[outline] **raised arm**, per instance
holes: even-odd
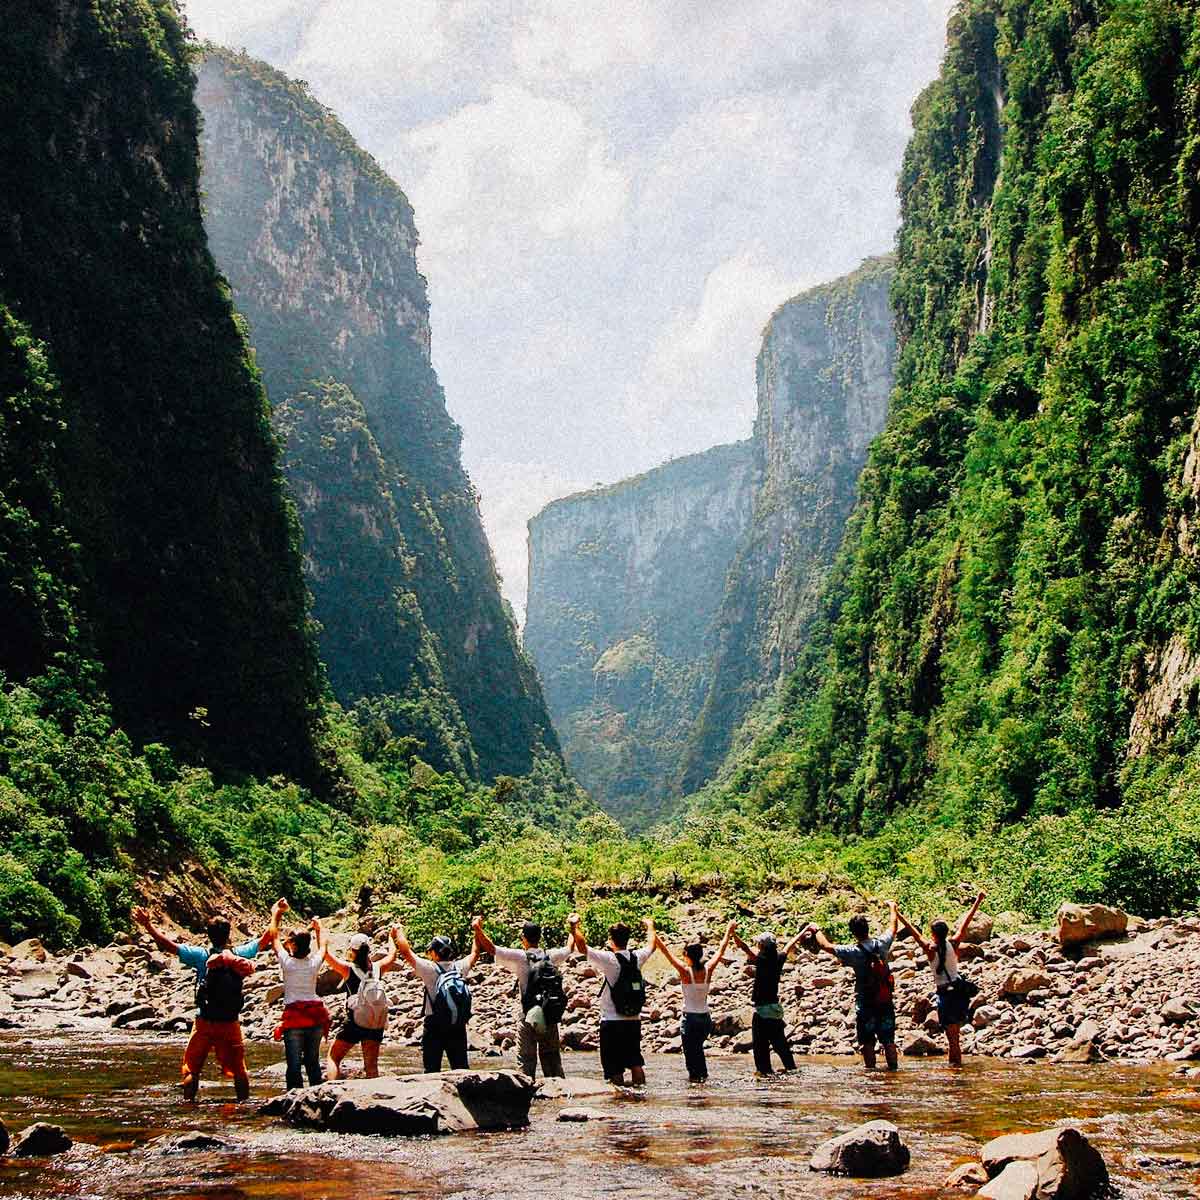
[[[393,939],[389,938],[389,945],[388,950],[384,957],[375,964],[380,975],[395,969],[399,955],[399,951]]]
[[[723,938],[714,957],[708,966],[707,975],[707,981],[711,981],[717,969],[725,959],[730,943],[735,931],[735,924],[730,921]]]
[[[751,961],[757,960],[757,952],[748,944],[742,939],[735,929],[731,928],[731,935],[734,943],[747,957]]]
[[[471,925],[474,936],[474,941],[477,951],[494,956],[496,948],[494,943],[486,933],[480,916],[475,916],[472,920]]]
[[[324,950],[324,962],[337,973],[343,980],[349,976],[351,968],[349,961],[341,959],[334,955],[327,945]]]
[[[835,945],[824,933],[821,929],[814,925],[810,925],[808,931],[812,934],[815,945],[821,950],[836,957],[837,953],[837,949]]]
[[[889,914],[889,935],[894,939],[898,931],[899,925],[899,913],[898,906],[895,900],[888,900]]]
[[[408,965],[414,974],[418,974],[416,967],[416,957],[402,927],[398,926],[393,926],[390,931],[390,935],[397,953]]]
[[[957,950],[986,896],[986,892],[980,890],[971,908],[963,917],[950,940],[955,948]]]
[[[146,909],[139,906],[132,909],[132,916],[134,920],[152,939],[163,952],[174,955],[178,954],[179,948],[179,943],[168,937],[155,928]]]
[[[791,955],[803,939],[807,931],[807,926],[803,926],[785,946],[781,952],[783,958],[786,959]]]
[[[909,933],[914,939],[916,943],[928,957],[932,957],[933,952],[930,943],[923,937],[918,928],[911,923],[903,913],[898,911],[897,913],[899,922]]]
[[[652,917],[648,917],[643,920],[646,943],[649,947],[651,954],[646,957],[649,958],[661,943]]]
[[[692,982],[690,971],[683,962],[676,958],[659,934],[655,931],[654,938],[654,943],[657,949],[661,951],[671,965],[678,973],[682,982],[687,983]]]
[[[271,920],[265,935],[268,940],[268,944],[277,948],[279,944],[280,926],[282,914],[290,910],[287,900],[280,897],[271,908]]]
[[[315,916],[310,920],[310,926],[316,936],[317,942],[316,950],[319,956],[323,958],[326,956],[328,945],[328,938],[323,928],[319,917]]]
[[[580,927],[580,918],[577,913],[573,913],[568,916],[569,938],[569,943],[573,944],[576,951],[582,955],[587,956],[588,946]]]

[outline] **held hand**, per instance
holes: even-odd
[[[887,904],[890,913],[894,913],[898,912],[898,903],[893,899],[888,899]]]
[[[144,929],[148,929],[150,922],[150,918],[148,912],[144,907],[138,906],[133,909],[131,914],[135,922]]]
[[[288,911],[290,906],[285,898],[279,898],[272,907],[272,914],[281,914]]]
[[[981,903],[987,898],[987,894],[985,890],[980,889],[978,893],[977,902]]]
[[[481,931],[483,924],[481,916],[474,916],[471,921],[471,929],[477,932]]]
[[[399,931],[397,926],[392,926],[389,931],[389,936],[392,942],[398,945],[399,941]]]
[[[736,932],[736,921],[729,921],[727,929],[727,933],[731,938]]]
[[[580,924],[580,918],[578,913],[571,913],[568,917],[568,925],[573,930]]]
[[[647,917],[643,919],[643,927],[648,934],[653,934],[655,930],[655,925],[652,917]]]
[[[315,916],[310,920],[310,928],[319,935],[321,931],[321,923],[319,917]]]

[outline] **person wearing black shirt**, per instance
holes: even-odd
[[[753,948],[734,931],[733,940],[755,967],[752,995],[754,1014],[752,1021],[752,1046],[756,1073],[763,1076],[774,1075],[771,1059],[772,1049],[778,1055],[784,1070],[794,1070],[796,1064],[785,1033],[784,1009],[779,999],[779,985],[783,967],[802,937],[799,933],[780,952],[773,934],[765,933],[758,937]]]

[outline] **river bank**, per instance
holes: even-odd
[[[987,916],[976,927],[980,941],[963,947],[963,968],[981,988],[962,1038],[966,1054],[1025,1060],[1058,1057],[1073,1061],[1151,1062],[1200,1063],[1200,916],[1130,921],[1124,931],[1102,939],[1064,947],[1056,929],[995,936]],[[100,1035],[117,1028],[144,1035],[185,1033],[193,1008],[193,973],[140,938],[54,956],[34,941],[6,949],[0,960],[0,1028],[33,1031],[77,1031]],[[797,1054],[853,1054],[854,1014],[852,976],[831,958],[800,950],[784,973],[781,990],[790,1040]],[[908,1058],[939,1054],[944,1045],[931,1012],[931,971],[910,941],[898,940],[893,953],[899,1042]],[[470,1043],[477,1057],[514,1062],[518,1015],[512,976],[481,961],[470,976],[475,999]],[[750,969],[737,954],[712,985],[711,1001],[716,1028],[711,1053],[741,1055],[750,1051]],[[672,969],[657,955],[647,967],[648,997],[643,1031],[647,1051],[679,1053],[680,990]],[[597,1042],[596,975],[586,963],[574,957],[563,973],[570,1004],[563,1022],[564,1042],[569,1049],[594,1052]],[[272,959],[261,955],[256,973],[247,981],[243,1022],[248,1042],[269,1041],[280,1010],[281,985]],[[420,1035],[421,989],[405,970],[388,978],[392,1007],[389,1042],[415,1047]],[[675,943],[702,937],[714,942],[726,915],[694,903],[680,903],[675,914]],[[339,950],[358,926],[375,928],[375,918],[343,912],[335,921],[332,942]],[[333,993],[338,980],[327,970],[320,991]],[[387,937],[381,926],[374,935],[381,951]],[[257,929],[245,921],[239,935]]]

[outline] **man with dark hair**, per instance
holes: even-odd
[[[898,1056],[895,1043],[896,1017],[893,999],[895,984],[886,962],[898,929],[899,919],[896,901],[889,901],[890,928],[883,937],[871,939],[866,917],[859,914],[849,920],[849,930],[854,944],[834,945],[816,926],[810,925],[805,934],[811,934],[816,946],[853,969],[855,974],[856,1018],[857,1039],[866,1067],[876,1067],[875,1041],[882,1045],[889,1071],[898,1069]]]
[[[631,928],[620,921],[609,928],[609,949],[589,948],[580,927],[579,915],[574,913],[567,919],[575,949],[602,971],[603,977],[600,993],[600,1057],[605,1080],[618,1085],[624,1085],[624,1073],[628,1068],[633,1086],[645,1086],[644,1058],[641,1049],[641,1011],[645,995],[641,969],[656,950],[656,933],[653,919],[645,918],[646,943],[639,951],[628,951]]]
[[[469,1067],[467,1028],[471,1006],[470,990],[465,981],[479,954],[477,945],[470,955],[455,961],[453,942],[446,936],[434,936],[429,943],[427,958],[415,954],[402,927],[396,927],[390,932],[397,951],[423,985],[423,1028],[421,1044],[424,1073],[436,1073],[442,1069],[443,1054],[447,1058],[451,1069],[465,1069]]]
[[[476,916],[472,923],[477,950],[494,956],[495,962],[516,976],[520,1011],[517,1054],[519,1071],[535,1080],[539,1053],[544,1077],[564,1077],[559,1026],[565,1002],[559,969],[569,956],[571,945],[546,951],[541,949],[542,930],[539,924],[528,920],[522,925],[520,949],[496,946],[483,929],[482,917]]]
[[[250,1089],[240,1019],[242,981],[255,969],[252,961],[270,942],[267,933],[231,949],[229,945],[231,926],[229,920],[219,915],[211,916],[206,925],[208,948],[180,943],[156,930],[145,907],[136,907],[132,914],[135,921],[165,953],[175,955],[196,973],[196,1013],[182,1065],[182,1085],[184,1098],[190,1101],[196,1097],[203,1068],[210,1051],[215,1054],[225,1076],[234,1080],[236,1098],[240,1101],[248,1098]]]

